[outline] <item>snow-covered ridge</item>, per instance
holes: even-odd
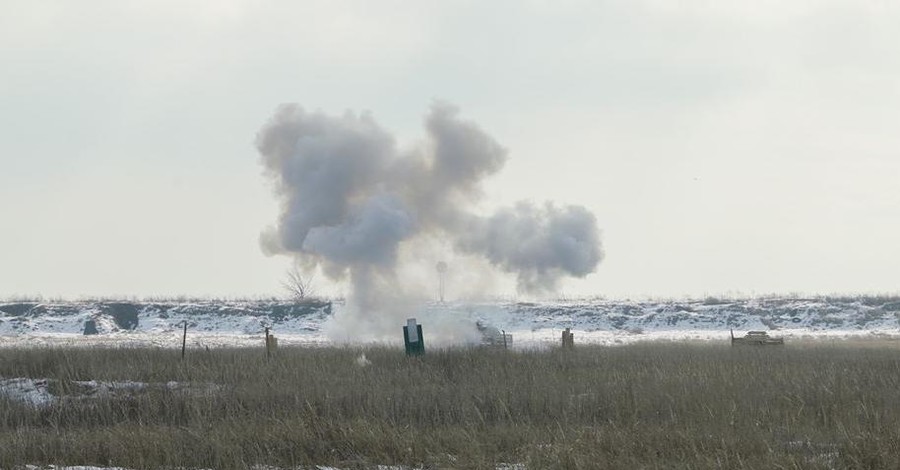
[[[314,302],[299,303],[274,301],[208,302],[104,302],[83,301],[79,302],[33,303],[0,303],[0,335],[41,334],[78,334],[93,333],[92,328],[98,334],[129,332],[162,333],[179,330],[186,321],[191,331],[212,332],[227,334],[254,334],[262,331],[265,326],[282,325],[292,330],[307,331],[317,331],[322,322],[332,313],[332,304],[328,302]]]
[[[505,323],[518,326],[527,326],[534,330],[550,326],[567,327],[584,331],[626,331],[633,332],[667,330],[729,330],[820,330],[835,329],[846,330],[897,329],[900,324],[900,298],[765,298],[761,299],[727,300],[714,299],[679,301],[609,301],[605,300],[529,303],[525,302],[464,307],[469,309],[486,310],[499,307]]]
[[[570,328],[576,332],[576,342],[617,343],[649,339],[725,339],[732,328],[737,334],[749,330],[768,330],[781,337],[865,335],[900,336],[900,297],[794,298],[776,298],[661,301],[580,300],[529,302],[502,301],[431,303],[423,305],[416,315],[424,325],[427,336],[441,335],[434,320],[451,317],[492,326],[513,334],[517,345],[557,341],[559,329]],[[55,344],[56,340],[81,338],[91,322],[98,332],[91,341],[116,345],[147,344],[168,347],[180,346],[181,328],[186,321],[190,332],[189,346],[256,345],[265,327],[270,326],[282,344],[328,344],[323,328],[331,317],[347,307],[341,302],[297,303],[269,300],[263,301],[126,302],[0,303],[0,345]]]

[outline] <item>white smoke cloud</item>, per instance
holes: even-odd
[[[485,256],[493,264],[508,272],[517,273],[519,289],[526,292],[541,292],[554,290],[559,280],[566,275],[582,277],[592,273],[603,257],[595,216],[581,206],[569,206],[558,208],[550,202],[540,208],[528,203],[520,203],[510,209],[504,209],[487,218],[473,218],[473,226],[462,234],[457,246],[464,251]]]
[[[379,324],[392,333],[398,321],[415,310],[413,296],[397,278],[400,247],[415,247],[425,239],[437,238],[462,254],[485,259],[495,268],[516,275],[520,292],[533,293],[552,291],[565,276],[583,277],[595,270],[603,256],[596,219],[585,207],[521,203],[486,217],[474,213],[485,179],[501,170],[507,159],[507,151],[474,123],[460,118],[458,108],[445,103],[435,103],[426,117],[427,146],[400,152],[393,137],[380,127],[368,113],[330,116],[320,112],[309,113],[296,104],[282,105],[258,133],[256,147],[282,207],[277,225],[261,234],[261,244],[265,253],[293,255],[304,266],[320,266],[330,279],[349,279],[351,287],[349,314],[352,318],[336,319],[345,327],[356,323],[370,335],[378,333]]]

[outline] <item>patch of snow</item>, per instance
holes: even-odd
[[[130,395],[147,388],[148,384],[141,382],[128,381],[124,382],[108,382],[92,380],[88,381],[74,381],[73,383],[78,385],[84,389],[86,395],[99,398],[112,397],[123,394]]]
[[[0,396],[15,401],[37,408],[39,408],[51,405],[55,400],[48,388],[48,380],[44,379],[18,378],[11,379],[0,379]]]
[[[42,466],[30,465],[26,465],[22,468],[25,470],[129,470],[121,467],[108,467],[86,466],[64,466],[50,465]]]
[[[358,357],[356,359],[356,364],[361,367],[365,367],[372,364],[371,361],[367,359],[365,353],[363,353]]]
[[[220,385],[209,383],[194,384],[171,381],[165,384],[130,381],[118,382],[111,382],[91,380],[87,381],[72,381],[79,389],[71,394],[56,397],[49,392],[50,379],[15,378],[13,379],[0,379],[0,398],[5,398],[38,408],[48,406],[60,400],[75,400],[130,396],[145,390],[153,388],[157,389],[161,388],[197,396],[211,395],[222,390]]]

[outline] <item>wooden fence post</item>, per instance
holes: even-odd
[[[181,356],[182,362],[185,358],[186,348],[186,344],[187,324],[187,320],[184,321],[183,330],[183,338],[182,345]]]
[[[566,328],[562,333],[562,349],[574,349],[574,334],[570,330],[570,328]]]

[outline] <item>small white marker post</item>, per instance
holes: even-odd
[[[407,325],[409,342],[412,343],[418,342],[417,326],[415,318],[411,318],[407,320]]]

